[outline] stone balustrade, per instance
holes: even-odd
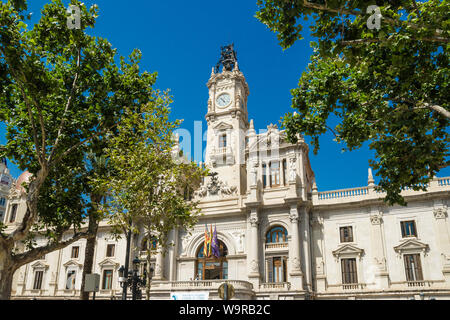
[[[288,243],[286,242],[277,242],[273,243],[266,243],[265,245],[265,249],[268,250],[286,249],[287,251],[288,247]]]
[[[327,191],[321,192],[313,191],[312,197],[313,201],[313,205],[324,205],[335,204],[376,199],[384,198],[385,194],[384,192],[380,192],[375,190],[374,186],[367,186],[365,187],[361,187]],[[450,191],[450,177],[444,177],[440,178],[435,178],[425,185],[428,192]],[[402,196],[408,196],[424,194],[426,192],[421,190],[416,191],[409,187],[407,187],[401,192]]]
[[[289,291],[291,287],[291,283],[289,282],[274,282],[270,283],[261,283],[259,286],[260,291]]]

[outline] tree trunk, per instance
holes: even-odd
[[[0,300],[10,300],[11,296],[13,276],[16,269],[9,250],[7,245],[3,245],[5,246],[0,246]]]
[[[151,279],[151,255],[152,241],[150,232],[148,232],[147,235],[147,267],[146,271],[147,275],[146,284],[146,299],[149,300],[150,300]]]
[[[95,252],[96,238],[98,227],[99,222],[98,221],[96,211],[101,200],[101,197],[97,196],[91,195],[92,208],[89,217],[89,222],[88,229],[89,235],[86,242],[85,256],[82,275],[82,279],[80,297],[81,300],[89,300],[90,293],[84,291],[86,274],[91,274],[93,269],[94,253]]]

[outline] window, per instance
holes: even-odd
[[[346,226],[340,228],[340,241],[343,242],[353,242],[353,237],[352,226]]]
[[[74,290],[75,288],[76,272],[75,270],[71,270],[67,272],[66,289],[69,290]]]
[[[263,184],[263,187],[266,188],[267,186],[267,178],[266,165],[264,162],[262,165]]]
[[[405,266],[406,278],[407,281],[419,281],[423,280],[423,276],[421,267],[420,254],[405,254],[404,257]]]
[[[33,287],[34,290],[40,290],[42,286],[43,275],[43,271],[41,270],[37,271],[35,271]]]
[[[276,227],[274,227],[269,230],[266,235],[266,243],[285,242],[287,242],[287,231],[284,227],[278,226]]]
[[[197,254],[197,258],[196,273],[194,279],[204,280],[223,279],[228,279],[228,263],[226,257],[228,253],[227,248],[224,243],[220,240],[218,240],[219,248],[219,258],[212,255],[209,257],[205,257],[203,251],[203,244],[201,245]]]
[[[286,159],[283,159],[282,163],[283,169],[283,181],[284,185],[287,185],[287,164]]]
[[[115,253],[115,244],[108,244],[107,247],[106,256],[109,257],[113,257]]]
[[[274,162],[270,162],[270,175],[271,179],[270,181],[271,187],[275,187],[280,185],[280,172],[279,161],[272,161]]]
[[[6,202],[6,199],[2,197],[1,199],[0,197],[0,206],[5,206]]]
[[[105,270],[103,271],[102,288],[104,290],[108,290],[112,289],[113,271],[114,270]]]
[[[404,238],[407,237],[417,237],[416,227],[414,219],[410,221],[402,221],[401,224],[402,237]]]
[[[71,254],[71,258],[75,258],[75,259],[79,257],[79,246],[73,246],[72,249]]]
[[[226,148],[227,146],[227,138],[226,134],[221,134],[219,137],[219,148]]]
[[[271,257],[266,259],[266,265],[267,271],[266,276],[266,280],[268,283],[279,282],[286,282],[287,276],[286,278],[287,270],[286,266],[287,264],[287,257],[282,256],[284,257]]]
[[[14,222],[16,218],[17,208],[18,205],[17,204],[13,204],[11,208],[11,212],[9,221],[10,223]]]
[[[0,222],[3,222],[4,215],[4,211],[2,210],[0,210]]]
[[[355,258],[351,258],[349,259],[341,259],[342,280],[343,285],[344,284],[354,284],[358,283],[357,277],[356,260]]]

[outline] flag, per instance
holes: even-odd
[[[217,236],[216,225],[214,231],[212,238],[212,245],[211,243],[212,250],[212,254],[216,257],[220,257],[220,251]]]
[[[211,247],[212,235],[212,224],[210,228],[210,233],[208,237],[208,257],[210,257],[212,253]]]
[[[205,223],[205,235],[204,244],[203,253],[204,257],[208,257],[208,244],[210,240],[209,239],[208,233],[207,230],[207,226]]]

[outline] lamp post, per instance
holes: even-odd
[[[131,287],[132,296],[132,300],[142,299],[142,293],[141,288],[145,287],[146,283],[146,271],[143,272],[142,278],[139,273],[140,260],[137,257],[132,261],[133,269],[128,272],[128,276],[126,273],[126,267],[122,266],[118,269],[119,275],[119,281],[122,288],[124,288],[124,294],[126,298],[126,291],[128,287]]]

